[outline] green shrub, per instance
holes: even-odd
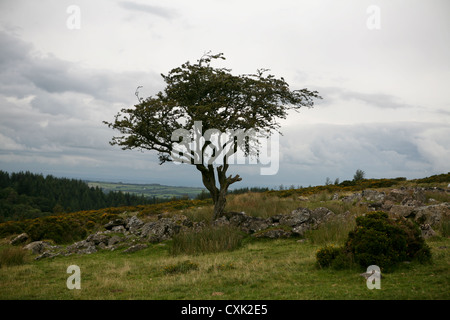
[[[342,248],[333,246],[334,245],[328,245],[318,250],[316,254],[316,259],[318,266],[323,268],[327,267],[330,267],[332,263],[342,251]]]
[[[372,212],[356,218],[356,226],[353,230],[349,232],[347,240],[343,248],[326,247],[319,250],[316,256],[317,262],[320,267],[329,267],[342,268],[350,266],[354,263],[366,269],[370,265],[376,265],[385,270],[392,268],[400,262],[416,260],[423,263],[431,260],[431,252],[421,235],[420,228],[413,222],[407,219],[391,220],[385,212]]]
[[[385,212],[373,212],[360,217],[356,218],[356,228],[350,232],[346,244],[347,251],[352,253],[356,263],[364,267],[371,265],[377,265],[381,268],[390,268],[403,261],[407,261],[418,260],[422,262],[431,260],[431,252],[421,235],[420,229],[415,223],[407,219],[391,220]]]

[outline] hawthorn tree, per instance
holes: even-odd
[[[176,148],[183,139],[192,139],[194,135],[201,136],[212,129],[222,132],[243,130],[252,130],[260,135],[268,137],[275,132],[279,133],[280,126],[277,120],[286,118],[289,110],[297,110],[302,107],[312,107],[314,98],[321,98],[316,91],[302,90],[291,90],[285,80],[267,73],[268,69],[259,69],[255,74],[233,75],[230,69],[211,66],[213,61],[220,59],[225,60],[224,54],[204,54],[195,64],[187,62],[171,70],[167,75],[160,74],[167,85],[163,91],[144,99],[137,95],[139,103],[131,108],[121,110],[115,117],[113,122],[104,121],[109,127],[119,131],[121,135],[113,137],[109,144],[120,146],[124,149],[144,149],[157,151],[161,164],[174,160],[174,154],[183,158],[183,163],[194,165],[201,174],[203,184],[211,195],[214,205],[214,218],[220,218],[224,213],[228,186],[243,179],[238,175],[226,176],[230,163],[229,159],[240,149],[244,149],[246,155],[251,155],[249,139],[245,144],[239,143],[235,137],[212,146],[212,139],[206,139],[196,152],[192,150],[182,153],[177,152]],[[220,164],[204,160],[208,147],[213,158],[221,156]],[[190,137],[174,136],[178,129],[189,133]],[[201,121],[201,128],[194,125]],[[227,152],[223,152],[228,147]]]

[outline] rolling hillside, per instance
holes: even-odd
[[[142,195],[149,198],[170,199],[174,198],[187,197],[191,199],[194,198],[204,190],[204,188],[185,187],[179,186],[169,186],[157,184],[134,184],[122,183],[120,182],[116,183],[93,181],[87,181],[89,187],[97,187],[101,189],[106,193],[112,191],[134,194],[139,196]]]

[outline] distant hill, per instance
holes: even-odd
[[[114,192],[121,192],[128,193],[140,196],[142,195],[148,198],[153,198],[164,199],[169,200],[175,198],[195,198],[205,190],[204,188],[189,187],[177,186],[169,186],[158,184],[136,184],[124,183],[120,182],[116,183],[96,181],[86,181],[89,187],[98,188],[102,189],[106,193],[113,191]]]

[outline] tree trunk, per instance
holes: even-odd
[[[219,184],[219,188],[217,188],[216,183],[216,179],[214,169],[212,165],[205,166],[200,164],[195,165],[202,174],[202,180],[204,185],[210,193],[213,201],[214,207],[214,220],[215,220],[223,216],[225,212],[226,200],[226,196],[229,185],[235,182],[243,180],[237,175],[234,177],[226,177],[226,170],[228,169],[228,165],[221,166],[217,167],[217,175]]]
[[[214,220],[215,220],[223,216],[225,212],[226,201],[226,197],[227,189],[222,189],[221,187],[221,189],[214,204]]]

